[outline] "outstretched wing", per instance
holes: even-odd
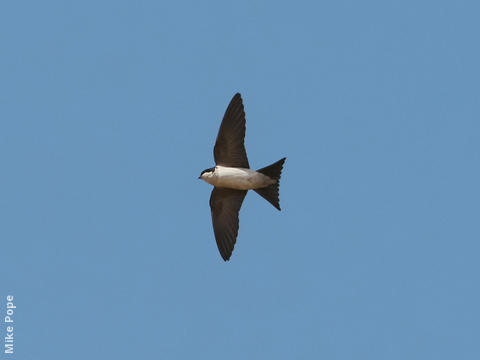
[[[210,201],[211,213],[214,232],[218,248],[222,257],[225,261],[229,260],[235,245],[237,235],[238,233],[239,223],[238,214],[247,191],[245,190],[237,190],[225,188],[214,187],[211,194]]]
[[[217,165],[232,167],[249,168],[249,164],[244,145],[244,141],[246,125],[244,108],[241,96],[238,92],[232,99],[226,111],[219,130],[214,150],[214,158]]]

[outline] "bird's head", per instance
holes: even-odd
[[[210,168],[203,170],[198,178],[199,179],[205,180],[213,176],[214,170],[215,172],[215,167],[211,167],[213,168]]]

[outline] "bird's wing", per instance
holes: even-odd
[[[214,187],[211,194],[210,201],[211,213],[214,232],[218,248],[222,257],[225,261],[229,260],[235,245],[237,235],[238,233],[239,223],[238,214],[247,191],[245,190],[237,190],[225,188]]]
[[[242,101],[241,95],[237,92],[232,99],[226,111],[219,130],[214,150],[214,158],[217,165],[232,167],[249,168],[248,160],[244,144],[245,131],[246,127],[244,107]]]

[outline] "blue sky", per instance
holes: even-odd
[[[0,358],[52,359],[480,359],[479,219],[480,185],[480,51],[478,45],[480,4],[473,1],[351,1],[317,2],[247,1],[243,2],[19,1],[0,5],[0,130],[1,188],[0,227],[2,276],[0,291],[3,320],[7,294],[15,296],[15,356]],[[223,263],[215,245],[208,202],[211,186],[196,179],[202,170],[213,165],[213,145],[226,106],[235,92],[243,94],[247,120],[246,146],[252,168],[260,168],[287,155],[280,191],[282,213],[254,193],[248,193],[241,211],[239,236],[231,262]]]

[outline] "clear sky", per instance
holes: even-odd
[[[0,282],[0,320],[5,316],[6,296],[12,294],[17,308],[14,314],[15,356],[0,359],[389,359],[480,359],[480,255],[480,92],[479,3],[475,1],[170,1],[4,1],[0,6],[0,233],[2,278]],[[247,118],[246,148],[252,168],[260,168],[287,156],[280,189],[281,213],[252,191],[247,195],[240,214],[240,231],[231,261],[223,262],[215,245],[208,202],[211,186],[197,179],[201,171],[213,165],[213,146],[225,108],[236,91],[243,95]],[[2,319],[0,339],[7,329]]]

